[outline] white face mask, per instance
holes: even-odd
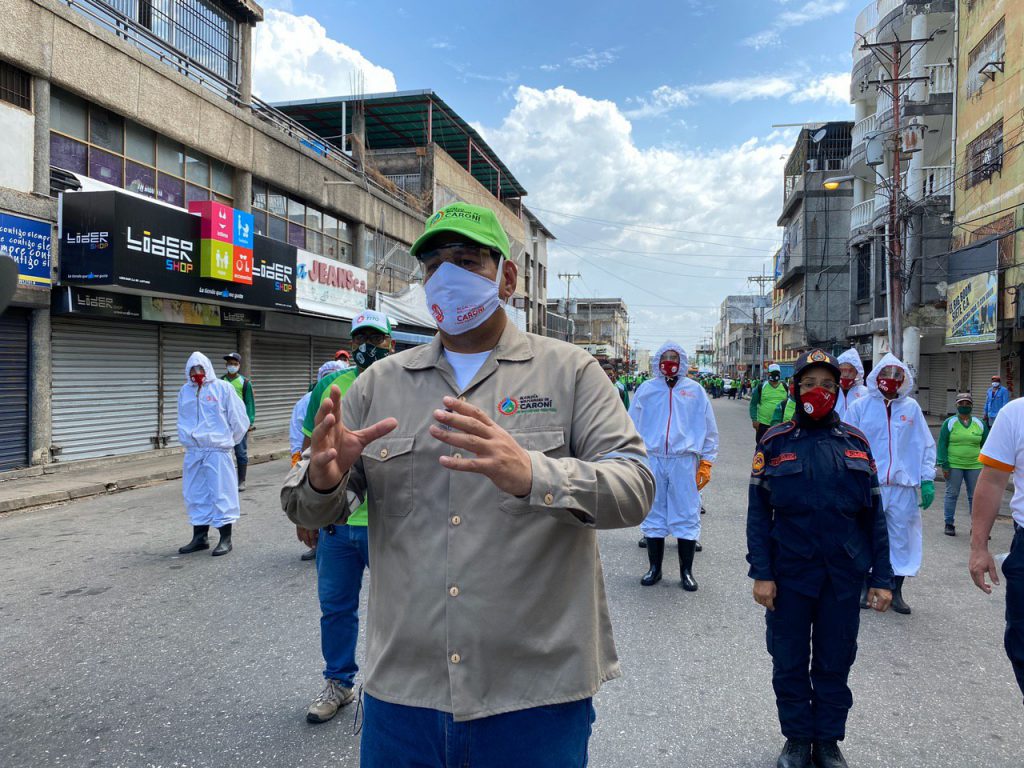
[[[427,307],[436,321],[439,329],[450,335],[460,335],[478,327],[488,320],[500,306],[499,287],[502,274],[501,263],[495,282],[446,261],[434,273],[424,286]]]
[[[993,389],[997,389],[1000,385],[1000,383],[998,382],[992,382],[991,386]]]
[[[226,369],[229,374],[237,374],[240,369],[238,365],[226,365]]]

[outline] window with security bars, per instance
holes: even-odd
[[[1003,121],[1000,120],[967,145],[966,153],[967,173],[965,181],[968,189],[992,177],[997,172],[1002,170],[1004,150],[1003,133]]]
[[[0,61],[0,100],[4,101],[27,110],[31,110],[31,76],[26,72],[3,61]]]

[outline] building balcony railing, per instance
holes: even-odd
[[[951,195],[953,180],[953,166],[946,166],[927,166],[922,168],[922,198]]]
[[[877,5],[877,19],[881,20],[901,6],[905,4],[906,0],[878,0]]]
[[[893,109],[893,102],[891,94],[879,90],[876,109],[876,118],[880,119]]]
[[[876,200],[872,198],[858,204],[851,208],[851,230],[867,227],[873,224]]]
[[[877,130],[877,113],[868,116],[856,122],[852,130],[851,141],[851,146],[857,146],[863,143],[866,139],[867,135]]]
[[[940,63],[942,64],[928,65],[925,66],[925,71],[929,79],[929,94],[933,95],[942,94],[951,94],[955,92],[955,74],[953,65],[949,63]]]

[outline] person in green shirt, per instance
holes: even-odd
[[[961,482],[967,487],[969,509],[973,514],[973,499],[975,487],[983,466],[978,457],[989,433],[989,426],[979,418],[972,416],[973,400],[969,393],[960,393],[956,400],[957,414],[946,420],[940,427],[936,463],[942,469],[946,484],[944,500],[945,535],[956,536],[954,520]]]
[[[324,687],[307,709],[306,721],[313,724],[328,722],[343,707],[355,700],[354,683],[358,668],[355,657],[358,634],[358,609],[363,573],[369,564],[367,525],[367,504],[364,499],[343,525],[330,525],[315,531],[297,527],[298,539],[315,550],[321,618],[321,648],[325,662]],[[353,320],[351,330],[354,366],[328,375],[317,383],[312,392],[303,425],[303,451],[309,448],[317,411],[336,385],[340,389],[342,398],[361,372],[393,352],[391,321],[382,313],[366,309]],[[349,504],[359,501],[350,492]]]
[[[240,443],[236,444],[234,448],[236,463],[238,490],[244,492],[246,479],[248,461],[247,446],[248,434],[254,429],[255,417],[255,405],[252,385],[250,381],[239,373],[241,362],[241,357],[238,352],[233,352],[224,356],[227,373],[222,378],[233,386],[239,397],[243,400],[249,421],[249,429],[243,437]]]
[[[795,414],[796,404],[795,400],[792,395],[788,395],[786,400],[779,404],[776,409],[772,419],[772,426],[780,424],[786,421],[792,420]]]
[[[759,442],[764,433],[772,424],[772,420],[779,405],[787,399],[789,393],[781,380],[781,367],[777,364],[771,364],[768,369],[768,380],[757,386],[752,390],[749,410],[751,420],[756,433],[756,440]]]
[[[615,387],[624,406],[628,411],[630,402],[627,388],[622,379],[617,374],[614,367],[611,363],[605,362],[601,366],[611,382]]]

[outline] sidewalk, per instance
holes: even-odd
[[[182,472],[183,451],[179,448],[150,453],[63,464],[57,463],[13,473],[11,479],[0,482],[0,514],[60,503],[96,495],[107,494],[181,478]],[[271,436],[251,437],[249,445],[249,464],[257,464],[289,456],[287,435],[279,434]]]

